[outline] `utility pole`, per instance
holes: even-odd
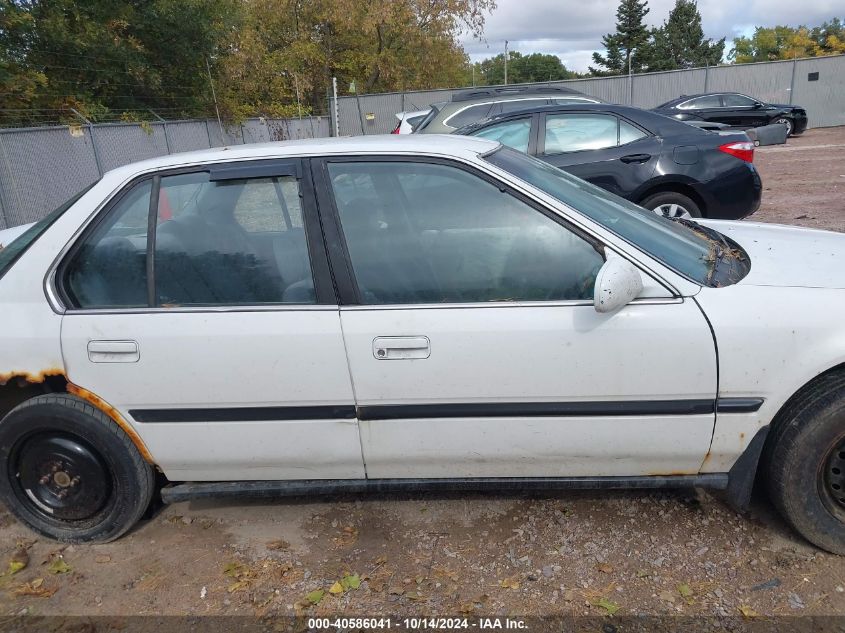
[[[504,64],[504,85],[507,85],[508,81],[507,76],[508,50],[508,42],[509,41],[505,40]]]

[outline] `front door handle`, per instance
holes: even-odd
[[[129,340],[90,340],[87,347],[89,361],[95,363],[134,363],[140,361],[140,355],[138,342]]]
[[[425,336],[409,336],[405,337],[378,337],[374,339],[372,348],[374,357],[378,360],[426,359],[431,355],[430,340]]]
[[[642,163],[648,161],[652,156],[648,154],[643,153],[639,154],[626,155],[620,158],[621,161],[625,163]]]

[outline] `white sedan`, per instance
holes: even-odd
[[[541,162],[491,141],[459,136],[414,135],[332,139],[238,147],[161,157],[115,169],[0,250],[0,495],[16,517],[39,533],[68,542],[113,540],[131,528],[148,506],[158,478],[165,501],[224,495],[299,495],[368,490],[710,487],[742,508],[757,477],[765,480],[774,503],[798,532],[823,549],[845,554],[845,235],[749,222],[696,224],[661,218]]]

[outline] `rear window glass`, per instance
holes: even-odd
[[[99,181],[96,181],[75,195],[32,226],[11,243],[0,248],[0,279],[4,276],[12,266],[39,237],[62,215]]]
[[[454,128],[460,128],[486,118],[493,104],[488,103],[468,107],[453,115],[444,121],[444,124]]]

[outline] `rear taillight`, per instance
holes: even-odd
[[[750,163],[753,162],[754,154],[754,144],[750,141],[745,141],[741,142],[734,142],[721,145],[718,149],[723,152]]]
[[[391,134],[400,134],[401,124],[401,120],[397,125],[392,131]]]

